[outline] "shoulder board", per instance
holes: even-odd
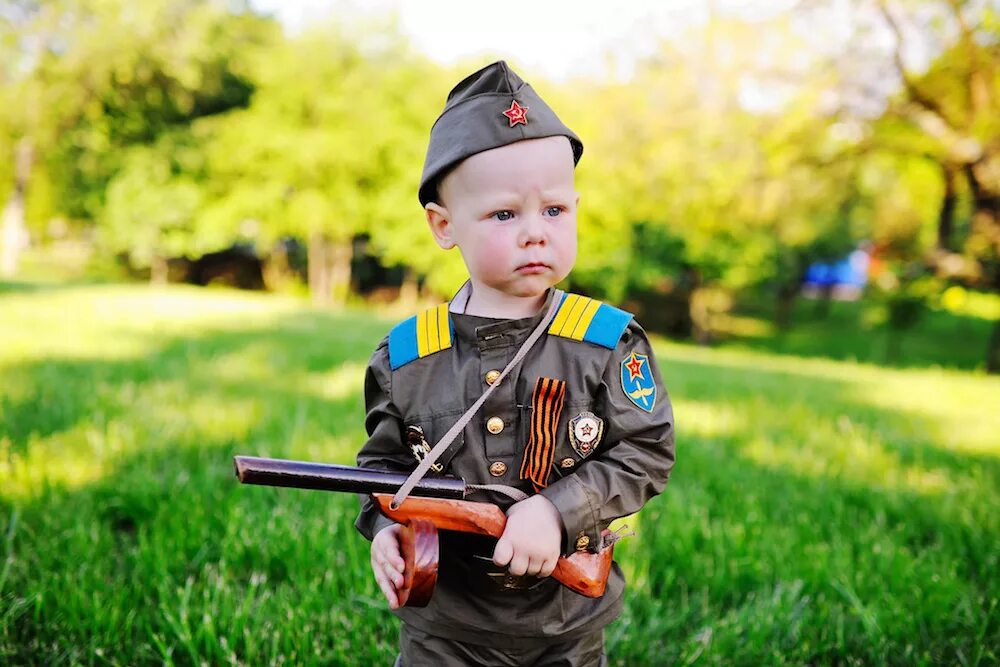
[[[561,305],[548,330],[548,334],[596,344],[610,349],[614,349],[632,318],[632,314],[596,300],[578,294],[565,294]]]
[[[451,347],[453,338],[453,330],[448,312],[448,302],[438,306],[430,308],[396,325],[389,333],[389,357],[391,369],[395,370],[417,359],[422,358]]]

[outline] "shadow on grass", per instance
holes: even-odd
[[[0,280],[0,295],[9,294],[18,294],[48,291],[65,288],[65,284],[59,283],[28,282],[14,281],[4,281]]]
[[[369,577],[366,542],[352,530],[356,500],[340,494],[241,487],[233,480],[230,457],[266,443],[276,457],[314,436],[332,461],[347,462],[364,435],[360,393],[319,394],[297,380],[349,364],[363,365],[386,328],[382,322],[310,313],[248,331],[215,331],[161,341],[153,355],[126,361],[49,360],[4,369],[30,384],[29,398],[4,404],[0,432],[20,451],[95,418],[133,425],[136,449],[110,457],[103,476],[70,489],[53,483],[17,507],[18,525],[9,531],[2,556],[11,566],[0,575],[0,657],[14,664],[176,662],[182,664],[309,662],[351,665],[386,664],[394,654],[395,631]],[[931,439],[883,443],[902,465],[941,468],[959,480],[974,466],[984,471],[980,494],[886,489],[838,475],[808,476],[779,461],[769,464],[747,454],[746,442],[763,438],[788,449],[845,414],[883,429],[933,433],[933,419],[866,405],[850,381],[672,358],[665,365],[675,398],[729,412],[733,423],[696,436],[679,409],[679,461],[671,486],[638,517],[640,536],[621,545],[619,555],[634,579],[624,618],[609,631],[613,659],[620,664],[671,664],[702,656],[713,663],[882,664],[991,661],[1000,636],[987,602],[999,596],[996,568],[998,463],[994,458],[951,451]],[[168,428],[156,411],[194,415],[204,403],[224,421],[226,404],[239,411],[247,400],[264,406],[247,418],[243,437],[217,433],[211,417]],[[172,405],[158,405],[154,386],[178,384]],[[0,507],[9,529],[15,505],[5,500]],[[796,405],[805,421],[792,421]]]
[[[984,368],[987,344],[995,323],[981,318],[959,315],[940,310],[928,310],[914,328],[897,336],[899,348],[894,359],[890,352],[890,333],[884,326],[871,326],[865,323],[865,311],[872,306],[864,302],[830,302],[828,310],[824,312],[820,303],[799,298],[793,311],[792,327],[785,332],[775,330],[771,318],[773,314],[758,306],[751,306],[737,316],[736,322],[745,317],[757,334],[745,333],[746,326],[732,325],[723,332],[722,346],[732,346],[784,355],[850,360],[898,368],[935,367],[974,370]]]

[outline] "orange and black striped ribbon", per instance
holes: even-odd
[[[532,411],[530,439],[526,449],[520,472],[520,479],[531,479],[536,492],[547,486],[550,469],[553,461],[559,421],[565,396],[566,382],[558,379],[540,377],[536,381],[532,397]]]

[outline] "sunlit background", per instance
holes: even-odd
[[[397,635],[368,571],[366,542],[353,530],[354,497],[237,486],[229,462],[238,453],[349,463],[364,439],[362,385],[368,356],[395,321],[449,298],[464,278],[459,255],[439,250],[427,231],[416,192],[430,128],[455,82],[495,59],[506,59],[582,138],[578,263],[563,287],[630,309],[653,336],[678,420],[678,465],[667,491],[629,521],[638,534],[617,546],[631,588],[623,617],[607,630],[611,664],[996,664],[1000,640],[1000,273],[1000,2],[864,0],[557,2],[277,2],[124,0],[31,2],[0,3],[0,664],[391,664]]]

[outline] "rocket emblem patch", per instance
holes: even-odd
[[[638,407],[648,412],[652,412],[656,398],[656,386],[652,376],[647,355],[639,354],[633,351],[621,361],[621,377],[623,390],[626,396]]]
[[[589,411],[584,411],[569,421],[569,436],[572,447],[580,456],[585,458],[591,454],[600,442],[603,433],[604,423],[602,419]]]

